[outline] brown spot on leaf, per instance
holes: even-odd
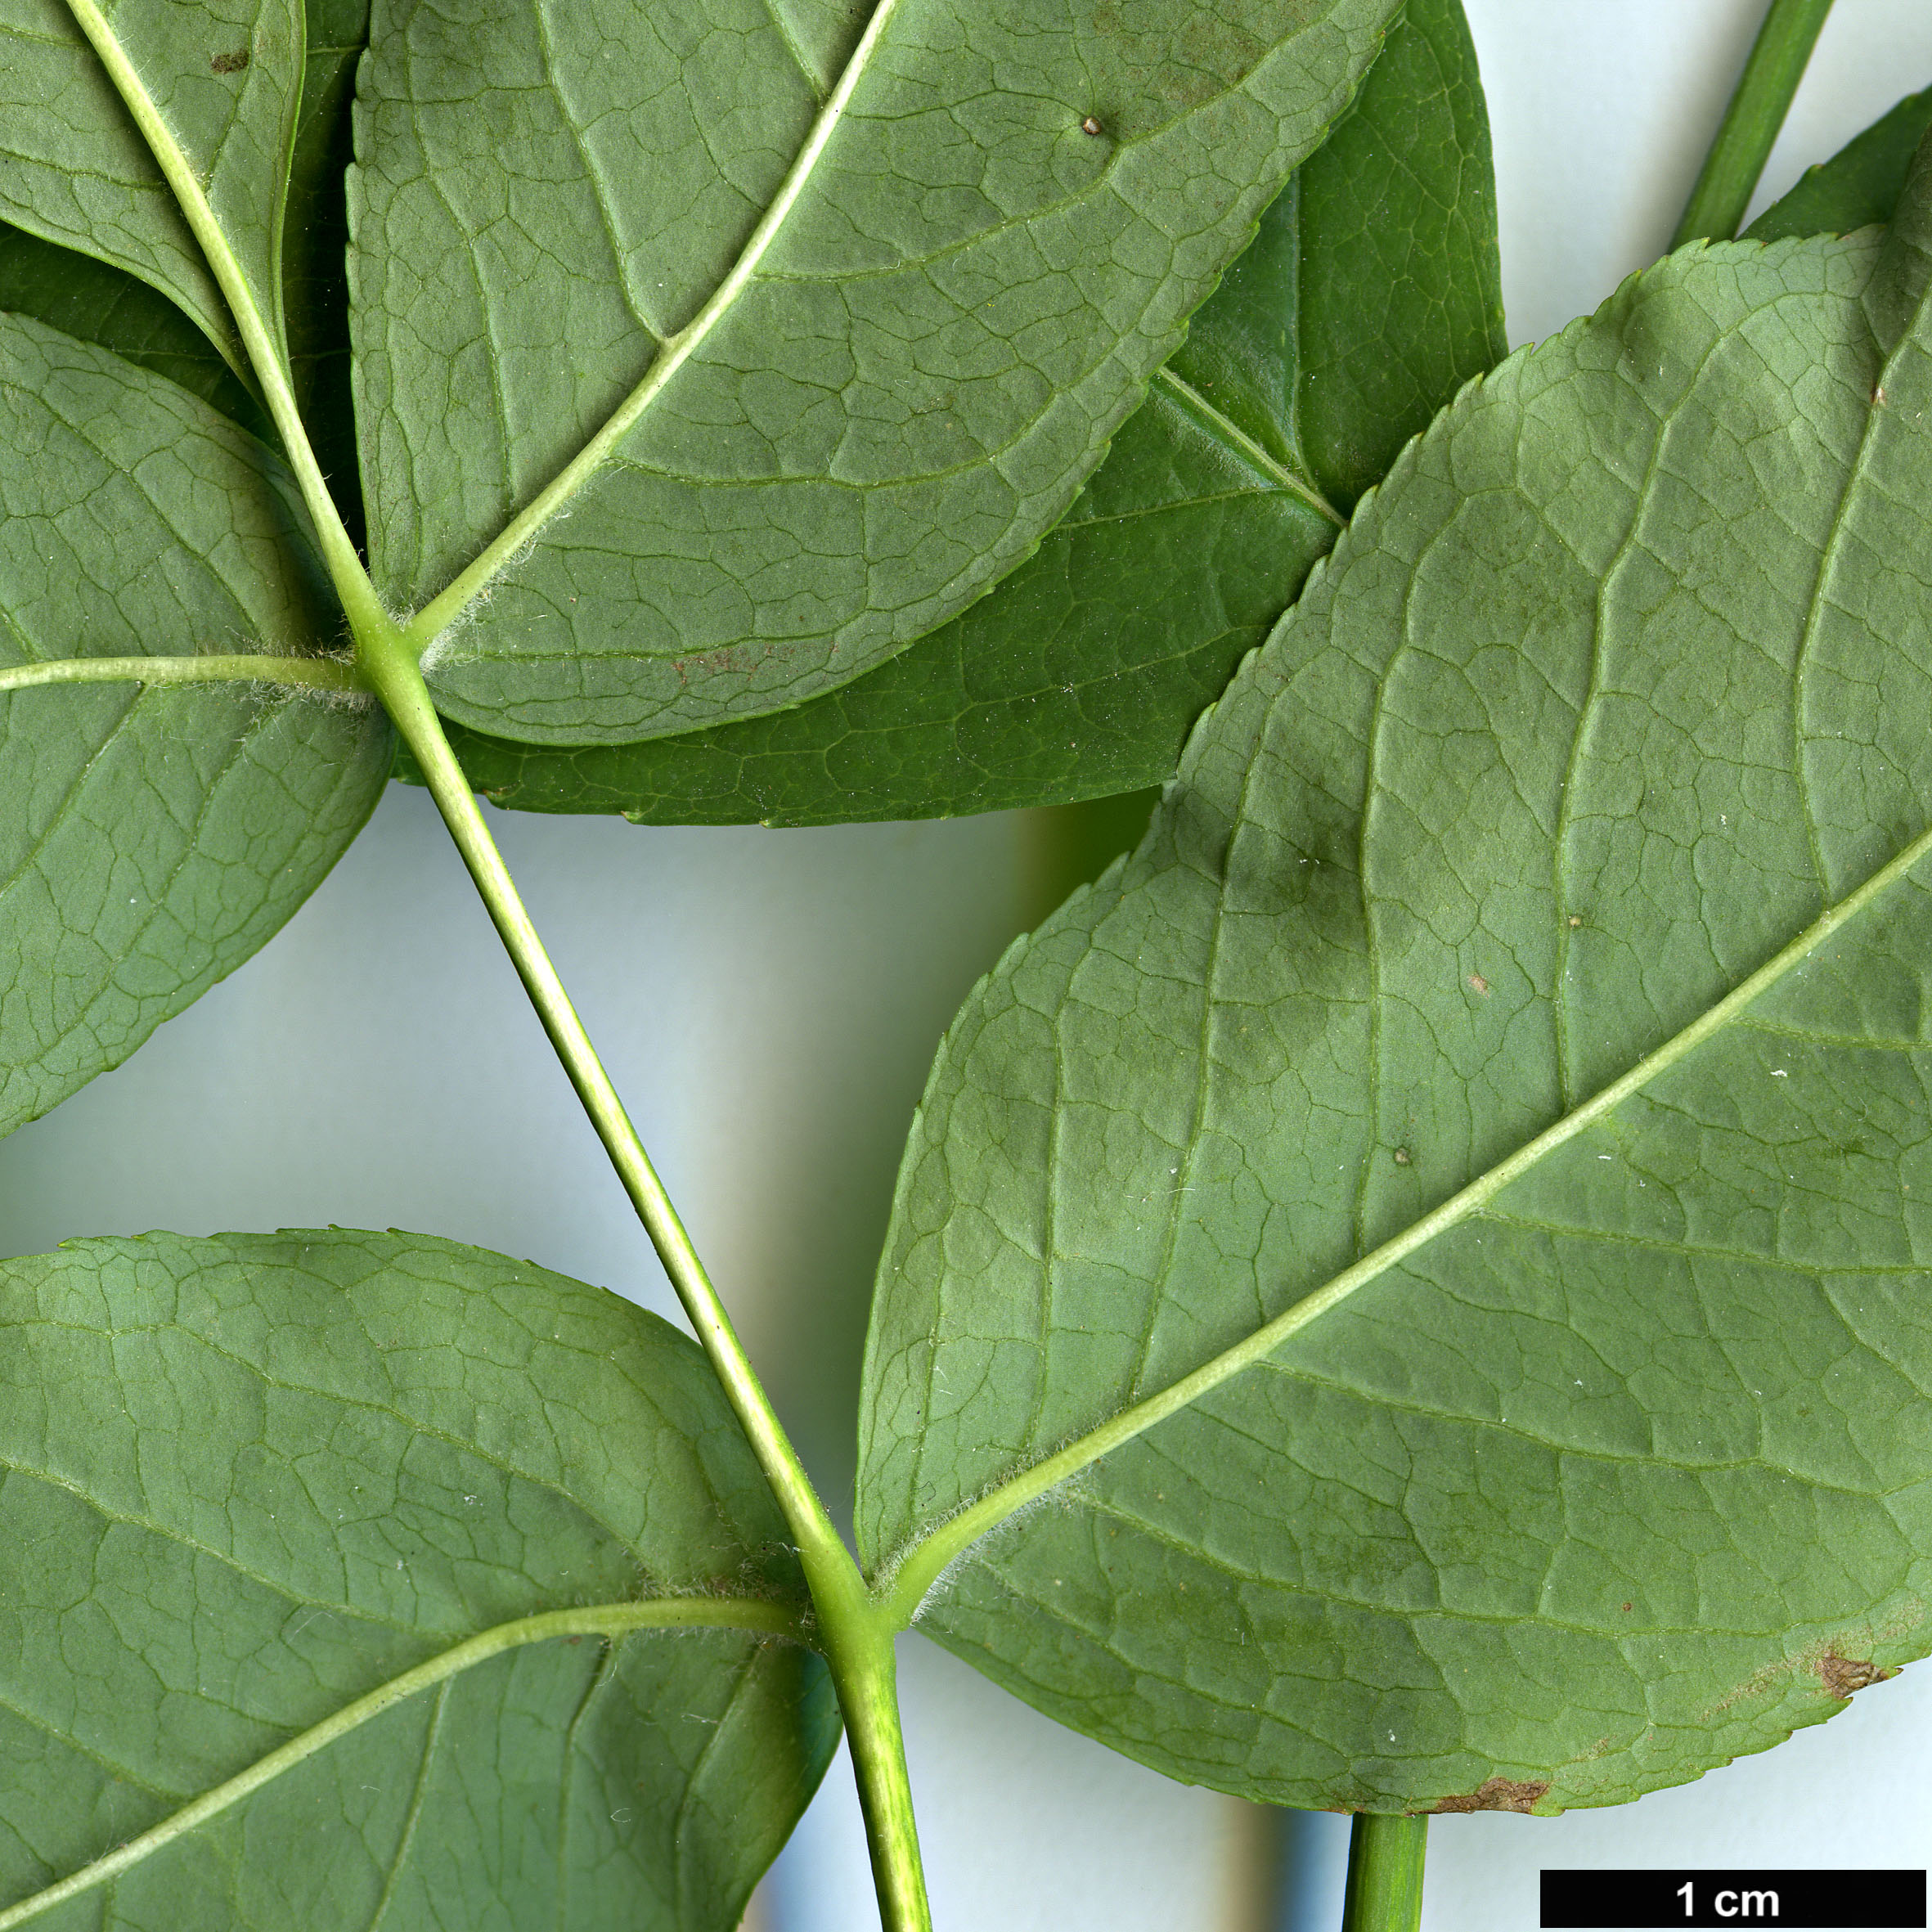
[[[1548,1781],[1515,1781],[1492,1776],[1472,1793],[1444,1799],[1430,1808],[1436,1813],[1459,1813],[1481,1811],[1505,1811],[1526,1814],[1550,1788]]]
[[[241,71],[249,66],[251,58],[251,48],[245,44],[234,52],[217,54],[210,57],[209,65],[212,72],[218,75],[228,75]]]
[[[1848,1700],[1853,1692],[1876,1683],[1885,1681],[1898,1674],[1896,1670],[1876,1665],[1870,1660],[1845,1659],[1834,1652],[1827,1652],[1817,1665],[1817,1674],[1826,1689],[1841,1700]]]
[[[1471,973],[1468,977],[1468,986],[1480,995],[1487,995],[1490,986],[1485,977],[1479,973]]]
[[[1097,137],[1102,134],[1103,130],[1102,123],[1094,116],[1088,115],[1081,122],[1081,132],[1090,137]]]

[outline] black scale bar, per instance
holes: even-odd
[[[1926,1927],[1926,1874],[1922,1871],[1880,1870],[1815,1871],[1558,1870],[1541,1873],[1541,1925],[1544,1928],[1614,1928],[1629,1932],[1668,1927],[1830,1928],[1837,1932],[1877,1932],[1877,1929]]]

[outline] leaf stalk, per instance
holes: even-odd
[[[1428,1816],[1359,1813],[1353,1820],[1342,1932],[1418,1932],[1422,1907]]]
[[[358,631],[356,663],[419,762],[433,796],[573,1087],[580,1099],[762,1464],[802,1551],[833,1549],[851,1561],[748,1364],[731,1323],[539,937],[448,743],[408,642],[386,619],[380,631]]]
[[[812,1638],[828,1660],[848,1732],[887,1932],[931,1932],[896,1703],[893,1619],[874,1601],[752,1369],[726,1313],[525,909],[433,706],[410,638],[384,618],[380,627],[357,630],[357,667],[407,741],[553,1046],[644,1226],[768,1480],[798,1548],[818,1620]]]
[[[808,1558],[806,1566],[820,1623],[816,1638],[831,1671],[847,1728],[884,1932],[932,1932],[905,1758],[896,1680],[896,1620],[871,1597],[849,1557],[838,1573],[819,1575]]]
[[[1772,0],[1669,246],[1673,251],[1699,239],[1724,240],[1735,237],[1831,6],[1832,0]]]
[[[331,658],[295,658],[246,654],[227,654],[202,656],[80,658],[45,660],[0,668],[0,694],[28,688],[79,683],[133,681],[146,685],[191,685],[225,681],[260,683],[366,698],[366,688],[352,664]]]

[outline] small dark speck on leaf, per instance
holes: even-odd
[[[1405,1166],[1411,1164],[1412,1157],[1409,1150],[1403,1146],[1394,1149],[1393,1157],[1396,1164]]]
[[[1098,137],[1103,133],[1103,124],[1097,118],[1090,115],[1084,118],[1081,124],[1082,132],[1090,137]]]
[[[1848,1700],[1854,1692],[1896,1676],[1897,1671],[1876,1665],[1869,1660],[1849,1660],[1829,1651],[1817,1665],[1817,1674],[1825,1688],[1840,1700]]]
[[[1548,1790],[1549,1781],[1514,1781],[1492,1776],[1472,1793],[1446,1798],[1430,1808],[1436,1813],[1467,1813],[1487,1810],[1528,1813]]]
[[[1627,1613],[1631,1612],[1633,1607],[1632,1602],[1625,1602],[1621,1606],[1622,1611]]]
[[[251,60],[250,48],[245,45],[235,52],[212,56],[209,63],[211,71],[218,75],[227,75],[239,72],[247,68]]]

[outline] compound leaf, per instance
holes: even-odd
[[[951,815],[1105,795],[1157,783],[1172,772],[1188,728],[1272,622],[1340,528],[1322,503],[1346,508],[1462,383],[1493,365],[1504,350],[1487,119],[1461,0],[1410,0],[1346,115],[1262,219],[1259,236],[1196,317],[1179,357],[1116,436],[1110,456],[1036,555],[963,614],[862,677],[789,711],[634,745],[534,748],[459,729],[454,743],[473,781],[500,804],[543,811],[622,811],[649,822],[806,822]]]
[[[127,1057],[154,1028],[266,943],[320,882],[371,811],[388,771],[389,729],[376,708],[248,682],[185,685],[52,684],[0,696],[0,1130],[10,1130]],[[313,654],[333,644],[340,622],[290,482],[269,452],[175,384],[20,317],[0,317],[0,665],[82,658]]]
[[[0,1265],[0,1510],[10,1559],[0,1574],[0,1925],[119,1932],[300,1925],[308,1932],[440,1932],[510,1925],[727,1932],[821,1776],[838,1736],[835,1709],[820,1660],[794,1643],[803,1589],[768,1491],[696,1346],[621,1298],[501,1256],[421,1236],[329,1232],[90,1241]]]
[[[641,4],[563,10],[505,0],[492,7],[379,6],[358,88],[357,167],[351,172],[353,320],[365,493],[378,588],[399,608],[431,597],[416,627],[438,704],[460,722],[533,743],[627,741],[782,708],[848,681],[946,620],[1023,559],[1060,515],[1268,204],[1343,108],[1395,8],[1389,0],[1238,0],[1215,7],[1114,5],[1043,16],[1020,0],[958,11],[948,0],[883,0],[856,15],[718,0],[676,14]]]
[[[1380,1809],[1554,1808],[1622,1800],[1776,1741],[1932,1643],[1932,1329],[1925,1323],[1932,1132],[1932,617],[1925,505],[1932,497],[1932,158],[1923,151],[1889,235],[1692,248],[1630,282],[1597,315],[1501,366],[1412,446],[1197,735],[1141,849],[1013,950],[971,999],[940,1055],[903,1168],[868,1349],[858,1518],[864,1547],[927,1630],[1043,1710],[1172,1774],[1280,1802]]]
[[[301,93],[304,20],[300,0],[0,0],[0,115],[9,132],[0,160],[0,215],[19,227],[120,267],[163,292],[185,309],[238,371],[245,366],[223,299],[149,144],[79,23],[83,16],[123,56],[195,177],[272,331],[280,332],[283,204]]]
[[[1785,195],[1763,212],[1744,231],[1744,239],[1768,242],[1794,236],[1844,232],[1890,220],[1919,143],[1932,121],[1932,89],[1905,98],[1826,162],[1813,166]]]

